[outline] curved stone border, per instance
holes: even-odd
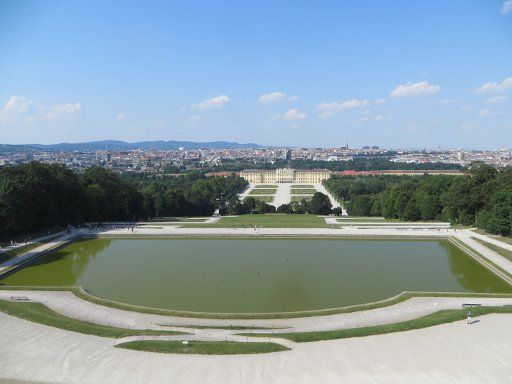
[[[326,316],[359,312],[388,307],[397,304],[416,298],[464,298],[487,299],[491,298],[502,299],[512,299],[512,294],[488,293],[440,292],[413,292],[405,291],[393,297],[374,302],[350,306],[308,311],[265,313],[226,313],[204,312],[183,311],[148,307],[128,304],[107,299],[92,295],[83,288],[79,286],[70,286],[66,287],[52,286],[48,287],[40,286],[0,286],[0,291],[4,290],[11,291],[68,291],[73,294],[78,298],[91,303],[102,306],[115,309],[151,315],[168,316],[190,319],[233,320],[276,320]]]

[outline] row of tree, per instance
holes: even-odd
[[[323,215],[334,214],[341,214],[341,208],[332,209],[332,205],[328,196],[317,191],[309,202],[305,199],[300,201],[284,204],[276,208],[262,201],[252,197],[248,197],[241,201],[236,197],[229,200],[222,206],[221,213],[225,215],[256,214],[275,213],[302,214],[319,214]]]
[[[327,189],[344,204],[350,216],[381,216],[409,221],[420,220],[442,220],[456,224],[475,225],[489,232],[508,236],[512,234],[512,168],[499,170],[478,161],[465,169],[464,176],[425,176],[417,177],[388,175],[365,177],[334,177],[324,182]]]
[[[236,176],[221,178],[207,178],[203,175],[196,174],[158,179],[138,179],[123,177],[104,168],[94,167],[89,168],[79,175],[61,165],[50,165],[34,162],[17,166],[0,167],[0,239],[6,240],[14,236],[24,235],[56,227],[62,227],[96,221],[126,221],[165,216],[180,216],[211,215],[216,209],[224,206],[228,200],[235,198],[248,185],[245,180]]]

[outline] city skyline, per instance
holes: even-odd
[[[122,7],[98,3],[93,8],[87,3],[3,1],[0,5],[1,44],[4,53],[0,68],[0,143],[9,144],[79,142],[116,139],[130,142],[158,140],[219,141],[251,142],[266,146],[319,147],[376,145],[389,148],[495,149],[509,147],[512,137],[511,97],[512,91],[512,2],[496,0],[470,3],[463,1],[434,4],[399,1],[340,4],[326,1],[314,6],[289,2],[234,5],[226,2],[213,5],[153,3],[142,11],[129,1]]]

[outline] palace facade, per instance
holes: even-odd
[[[245,170],[240,172],[240,177],[244,178],[250,183],[254,184],[287,183],[305,183],[310,184],[319,183],[331,177],[332,173],[331,171],[324,169],[300,170],[284,168],[273,170]]]

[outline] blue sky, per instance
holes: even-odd
[[[307,146],[371,145],[412,148],[493,148],[512,147],[512,0],[416,1],[411,0],[206,2],[188,1],[183,2],[32,1],[0,0],[0,143],[48,143],[114,139],[130,141],[149,140],[237,141],[274,145]]]

